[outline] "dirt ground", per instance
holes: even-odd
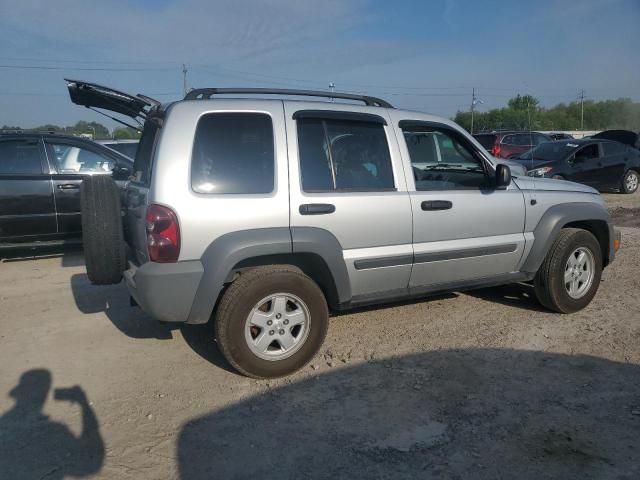
[[[623,233],[623,247],[615,263],[605,271],[598,295],[585,311],[565,316],[548,313],[537,305],[528,286],[512,285],[334,316],[323,351],[303,371],[280,381],[254,381],[233,373],[218,353],[209,326],[173,328],[158,324],[130,304],[124,285],[97,287],[88,284],[81,252],[75,250],[46,252],[36,257],[13,255],[0,263],[0,478],[13,479],[105,478],[110,479],[345,478],[640,479],[640,227],[640,196],[611,195],[605,196]]]

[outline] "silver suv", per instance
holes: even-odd
[[[597,292],[602,269],[612,261],[621,240],[596,190],[571,182],[511,175],[508,165],[498,164],[469,134],[449,120],[417,112],[398,110],[382,100],[372,97],[323,92],[252,89],[200,89],[189,92],[183,100],[165,105],[140,95],[134,96],[87,82],[67,81],[73,103],[124,114],[145,124],[132,175],[122,198],[110,178],[93,176],[83,184],[83,226],[88,276],[95,283],[118,283],[123,276],[135,303],[159,321],[199,324],[213,320],[218,346],[231,364],[243,374],[258,378],[284,376],[304,366],[319,350],[327,331],[329,313],[359,306],[508,283],[533,281],[538,300],[551,310],[568,314],[586,307]]]

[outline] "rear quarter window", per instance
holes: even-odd
[[[211,194],[266,194],[274,191],[275,166],[274,139],[272,120],[269,115],[258,113],[239,113],[213,113],[202,116],[197,125],[192,156],[191,175],[191,187],[196,193]]]
[[[620,154],[624,152],[626,148],[623,144],[615,142],[602,142],[604,156]]]
[[[490,134],[481,134],[479,135],[474,135],[474,138],[486,149],[491,149],[494,145],[496,141],[496,135]]]

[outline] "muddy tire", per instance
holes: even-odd
[[[120,191],[110,176],[104,175],[93,175],[85,178],[82,182],[80,192],[83,244],[87,275],[92,283],[98,285],[106,285],[119,283],[126,265],[121,212]]]
[[[585,230],[568,228],[562,230],[551,247],[535,277],[534,282],[536,297],[541,304],[551,310],[561,313],[573,313],[586,307],[591,301],[595,295],[599,286],[603,265],[600,245],[594,235]]]
[[[621,191],[626,194],[632,194],[637,191],[640,184],[640,176],[637,171],[632,170],[628,170],[622,179],[621,186]]]
[[[291,266],[281,265],[260,267],[246,271],[227,288],[218,306],[215,321],[216,340],[221,351],[230,364],[241,373],[252,378],[275,378],[290,374],[306,365],[319,350],[326,336],[328,325],[328,309],[324,295],[316,283],[298,269]]]

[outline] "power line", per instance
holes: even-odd
[[[1,64],[0,68],[6,69],[41,70],[54,70],[61,71],[59,70],[71,71],[69,70],[78,71],[112,71],[135,72],[168,71],[175,70],[175,68],[119,68],[97,67],[77,67],[47,66],[25,65],[13,65]]]

